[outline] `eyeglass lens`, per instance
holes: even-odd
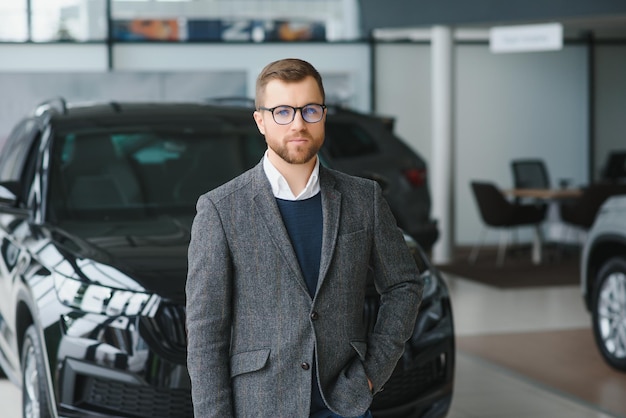
[[[322,119],[324,111],[324,106],[317,104],[309,104],[302,107],[296,108],[284,105],[275,107],[272,113],[276,123],[281,124],[289,124],[294,120],[296,111],[299,109],[304,120],[309,123],[313,123],[318,122]]]

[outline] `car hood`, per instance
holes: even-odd
[[[109,287],[157,294],[162,297],[183,304],[187,269],[187,251],[190,234],[188,224],[170,216],[153,221],[130,222],[117,222],[104,225],[100,224],[79,222],[67,223],[50,229],[50,242],[63,260],[61,274]]]

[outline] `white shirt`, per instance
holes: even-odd
[[[277,198],[285,200],[304,200],[312,197],[320,192],[319,177],[319,158],[316,158],[315,166],[304,189],[296,197],[292,192],[285,178],[271,162],[268,157],[266,150],[263,160],[263,165],[264,171],[270,183],[274,196]]]

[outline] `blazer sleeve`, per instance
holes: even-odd
[[[232,271],[228,245],[225,232],[218,212],[214,204],[206,194],[198,200],[197,213],[192,226],[190,243],[188,251],[188,270],[186,288],[186,321],[188,338],[187,364],[191,381],[193,406],[195,418],[222,417],[234,417],[233,410],[229,366],[229,351],[231,320]]]
[[[423,283],[412,255],[384,197],[378,184],[374,184],[375,189],[374,208],[374,244],[372,249],[371,260],[376,288],[380,296],[380,306],[376,324],[369,338],[366,358],[364,366],[367,375],[373,384],[373,393],[378,392],[391,375],[404,350],[405,343],[412,335],[422,297]]]

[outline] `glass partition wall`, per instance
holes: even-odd
[[[27,0],[13,0],[0,2],[0,41],[17,42],[24,42],[29,40],[28,19],[28,9]]]
[[[244,42],[291,41],[334,41],[357,40],[359,36],[358,11],[358,0],[122,0],[13,0],[0,2],[0,42],[129,42],[153,41],[166,42],[227,41]]]
[[[31,41],[36,42],[65,41],[76,41],[80,42],[91,41],[105,41],[107,36],[106,0],[29,0],[31,4]]]

